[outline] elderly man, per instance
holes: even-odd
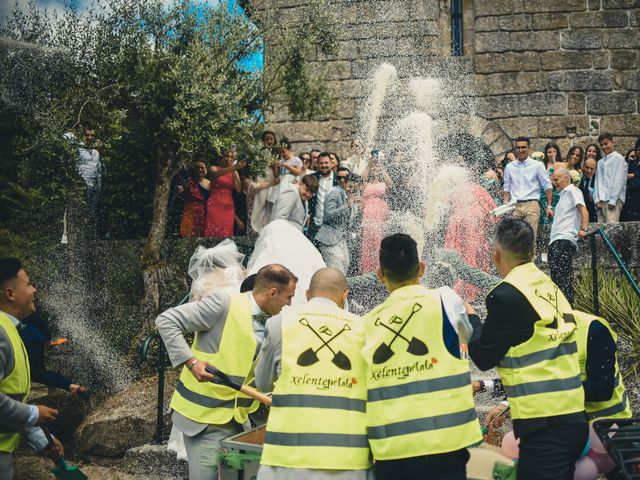
[[[346,167],[339,167],[336,175],[340,186],[334,187],[329,193],[325,201],[323,222],[315,238],[323,258],[327,266],[338,268],[346,275],[350,261],[347,240],[349,222],[351,218],[354,193],[352,188],[359,178],[349,172]]]
[[[318,181],[311,173],[303,177],[298,185],[291,185],[291,187],[282,191],[274,206],[271,220],[283,219],[288,221],[297,228],[302,231],[306,223],[308,215],[308,202],[318,191]]]
[[[319,269],[313,276],[307,292],[308,303],[294,307],[270,319],[266,325],[265,339],[256,371],[256,384],[261,390],[268,391],[273,388],[273,402],[268,422],[264,447],[258,479],[263,480],[314,479],[367,480],[371,464],[366,432],[365,404],[366,400],[366,365],[361,352],[364,341],[362,319],[344,310],[348,290],[344,274],[335,268]]]
[[[551,278],[561,290],[569,302],[573,305],[574,296],[573,281],[573,269],[572,264],[574,255],[577,251],[577,241],[586,235],[589,223],[589,216],[581,190],[572,184],[570,173],[566,168],[555,170],[551,177],[552,184],[560,194],[560,198],[554,212],[554,220],[551,228],[548,258]]]
[[[49,446],[42,430],[34,426],[56,421],[58,411],[43,405],[30,405],[25,402],[30,390],[30,374],[27,353],[18,332],[22,320],[35,312],[34,297],[36,290],[32,285],[29,277],[17,258],[0,258],[0,480],[11,480],[13,476],[13,455],[19,444],[21,431],[28,431],[28,443],[44,455],[56,458],[64,453],[63,447],[56,438],[54,447]]]
[[[174,366],[183,366],[171,403],[174,412],[172,418],[174,427],[183,433],[189,465],[189,479],[194,480],[211,480],[218,477],[216,454],[222,439],[242,431],[241,425],[247,420],[249,414],[258,409],[258,404],[232,388],[212,382],[213,377],[205,371],[205,366],[212,365],[222,372],[236,379],[238,383],[247,384],[253,375],[254,359],[264,337],[265,316],[278,314],[285,305],[290,305],[296,287],[297,279],[287,268],[277,264],[271,264],[259,269],[252,292],[230,295],[222,291],[217,291],[198,302],[193,302],[166,310],[155,321]],[[196,333],[193,344],[189,346],[183,335],[192,332]]]
[[[548,207],[544,214],[547,218],[552,215],[552,186],[543,163],[534,160],[529,157],[530,151],[530,140],[526,137],[518,137],[515,142],[517,159],[507,164],[504,170],[503,200],[506,205],[512,199],[518,201],[512,215],[526,221],[533,229],[535,238],[540,219],[540,189],[544,190]]]

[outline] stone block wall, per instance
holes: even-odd
[[[542,149],[547,140],[556,140],[565,154],[570,145],[576,144],[584,146],[595,141],[599,133],[609,131],[616,137],[618,150],[624,154],[640,134],[638,107],[640,100],[640,76],[638,50],[640,43],[640,2],[631,0],[566,0],[561,2],[541,0],[481,0],[468,3],[467,7],[473,9],[474,28],[465,42],[465,54],[473,58],[473,71],[478,97],[478,114],[495,121],[509,136],[528,135],[534,139],[534,148]]]
[[[342,23],[341,50],[336,58],[313,58],[325,71],[326,78],[336,97],[335,112],[318,112],[313,122],[293,121],[284,107],[267,114],[268,125],[279,135],[287,134],[299,152],[314,147],[331,149],[345,156],[369,90],[368,78],[380,63],[388,62],[397,66],[404,75],[436,75],[454,65],[461,77],[467,75],[473,80],[471,92],[475,97],[475,111],[464,112],[478,115],[503,131],[503,138],[530,135],[535,149],[541,149],[550,139],[558,142],[564,155],[573,144],[585,146],[595,141],[599,133],[609,131],[616,137],[618,150],[624,154],[640,134],[640,1],[633,0],[463,0],[464,57],[451,58],[451,0],[336,0],[329,3]],[[284,10],[293,15],[304,15],[306,0],[265,0],[269,7]],[[491,147],[495,152],[504,145],[503,141]]]

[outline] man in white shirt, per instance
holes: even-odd
[[[570,173],[566,168],[560,168],[551,175],[552,184],[560,193],[560,198],[553,214],[554,218],[551,230],[548,258],[551,278],[572,305],[574,297],[572,261],[577,249],[577,241],[586,235],[589,223],[589,218],[582,191],[572,184]]]
[[[552,203],[552,186],[544,164],[529,157],[530,151],[530,140],[526,137],[518,137],[515,142],[517,158],[515,161],[508,163],[504,170],[503,203],[508,204],[512,199],[518,201],[512,213],[513,216],[523,219],[533,228],[535,239],[540,219],[540,189],[544,190],[548,207],[544,214],[548,218],[553,214]]]
[[[594,200],[598,214],[598,222],[603,223],[618,223],[625,199],[626,194],[627,166],[625,159],[621,154],[615,151],[615,146],[613,138],[610,133],[604,133],[599,136],[598,140],[604,156],[598,163],[596,177],[596,183],[594,195]]]

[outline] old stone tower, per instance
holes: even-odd
[[[379,63],[388,62],[400,67],[404,75],[438,76],[445,71],[449,83],[472,98],[474,111],[451,112],[468,117],[459,126],[484,140],[495,153],[507,148],[510,139],[520,135],[531,136],[535,149],[541,149],[548,140],[557,140],[564,155],[571,144],[585,145],[594,141],[600,132],[609,131],[617,138],[618,150],[624,154],[640,134],[638,108],[640,93],[640,1],[634,0],[344,0],[331,3],[342,22],[341,50],[336,59],[316,59],[325,65],[327,82],[334,90],[337,100],[337,111],[330,118],[321,111],[313,122],[293,122],[283,110],[268,116],[269,126],[280,135],[286,134],[300,151],[310,147],[329,148],[346,155],[358,114],[370,89],[369,76]],[[305,0],[273,0],[274,7],[304,12]]]

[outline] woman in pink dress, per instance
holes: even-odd
[[[244,168],[246,165],[246,161],[240,161],[234,164],[234,151],[223,149],[221,159],[209,169],[209,177],[211,181],[210,194],[207,203],[207,218],[205,230],[205,237],[224,238],[229,238],[233,236],[234,216],[234,208],[232,194],[232,190],[241,191],[241,183],[237,170]]]
[[[378,270],[379,265],[379,253],[381,241],[384,237],[385,226],[389,212],[387,201],[387,189],[393,185],[391,179],[382,166],[383,154],[378,151],[372,151],[372,157],[363,174],[364,183],[362,221],[363,228],[362,237],[361,273],[364,274]]]

